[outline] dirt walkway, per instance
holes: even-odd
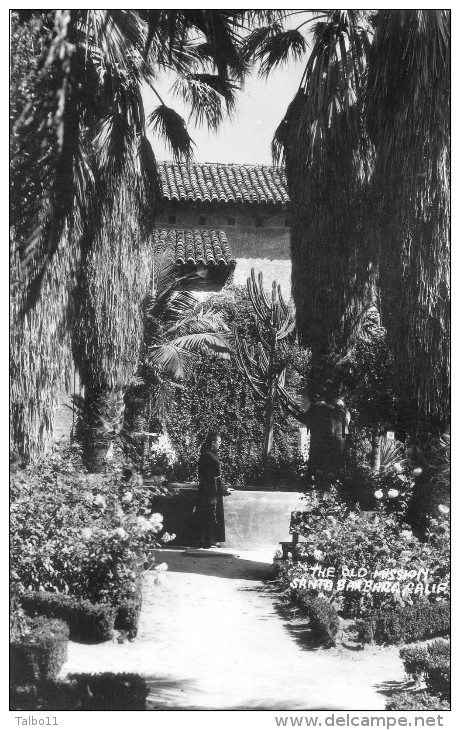
[[[153,573],[146,573],[143,610],[139,635],[134,642],[122,644],[111,642],[94,647],[71,643],[64,672],[97,671],[137,672],[146,678],[150,688],[148,710],[174,709],[381,710],[385,705],[385,690],[405,680],[397,648],[356,650],[351,649],[313,650],[306,647],[302,634],[306,633],[306,626],[280,612],[279,599],[263,581],[267,576],[273,552],[242,551],[239,558],[218,553],[196,556],[165,549],[158,557],[170,565],[163,584],[155,587]]]

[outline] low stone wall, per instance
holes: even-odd
[[[290,539],[289,530],[291,511],[302,510],[302,492],[280,492],[244,489],[233,491],[228,497],[224,497],[224,504],[226,535],[225,547],[247,549],[257,548],[265,546],[276,546],[281,541]],[[162,513],[164,517],[164,527],[169,532],[174,532],[177,536],[174,544],[192,546],[197,545],[198,533],[197,515],[193,511],[196,501],[196,485],[185,485],[175,488],[170,496],[153,496],[152,501],[153,511]]]
[[[291,511],[303,509],[302,494],[298,492],[248,491],[241,491],[237,490],[224,499],[226,534],[225,547],[252,548],[271,545],[277,546],[279,542],[291,539],[289,532]]]

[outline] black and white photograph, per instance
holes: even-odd
[[[9,71],[9,725],[80,727],[78,711],[89,729],[152,723],[137,712],[158,712],[167,730],[195,721],[204,730],[232,721],[252,730],[283,727],[451,727],[451,296],[451,9],[8,9]]]

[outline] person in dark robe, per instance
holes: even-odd
[[[198,492],[198,511],[200,523],[200,544],[204,547],[220,547],[220,543],[225,541],[225,531],[223,497],[231,493],[231,490],[223,488],[222,484],[220,460],[218,455],[221,442],[220,432],[210,431],[201,449],[198,466],[199,483]]]

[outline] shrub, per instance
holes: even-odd
[[[67,659],[67,648],[69,636],[69,630],[64,622],[57,620],[50,620],[43,617],[39,617],[32,621],[27,633],[10,643],[10,681],[16,685],[26,682],[36,683],[42,680],[54,679]]]
[[[150,514],[151,493],[132,474],[128,479],[121,468],[117,467],[102,475],[90,475],[85,472],[75,451],[67,449],[54,453],[46,460],[14,474],[11,485],[11,561],[12,579],[23,589],[64,593],[86,598],[94,603],[103,602],[109,603],[131,598],[136,593],[136,581],[146,556],[158,543],[158,535],[163,529],[161,516]]]
[[[73,693],[81,710],[112,710],[135,711],[144,710],[149,690],[144,679],[137,674],[108,672],[99,674],[69,674],[69,679],[73,686]]]
[[[417,680],[425,679],[426,685],[426,691],[408,691],[398,692],[391,696],[386,705],[387,710],[403,711],[410,710],[450,710],[450,641],[436,640],[430,644],[407,647],[403,647],[399,652],[407,674]]]
[[[432,694],[440,696],[443,700],[450,700],[451,669],[450,666],[450,641],[443,641],[439,640],[434,642],[428,647],[426,664],[424,671],[427,690]]]
[[[309,591],[301,589],[293,589],[291,595],[293,600],[305,613],[308,617],[310,621],[310,626],[315,637],[324,645],[329,646],[336,644],[336,639],[340,626],[340,620],[335,609],[324,597],[316,595],[314,591]]]
[[[358,621],[358,636],[366,643],[373,641],[378,644],[390,644],[422,640],[448,633],[450,629],[450,606],[446,602],[432,603],[427,601],[411,606],[402,606],[389,610],[377,611]]]
[[[413,679],[419,681],[422,679],[423,672],[426,666],[427,656],[427,647],[424,645],[416,645],[402,648],[399,653],[403,663],[406,674]]]
[[[137,636],[141,610],[141,604],[140,600],[132,599],[134,600],[124,600],[117,608],[117,612],[115,622],[115,629],[125,632],[129,639],[133,639]]]
[[[396,693],[387,700],[386,707],[386,711],[410,711],[416,710],[421,711],[450,710],[450,705],[447,701],[423,691],[405,691]]]
[[[72,674],[66,680],[42,682],[40,684],[26,685],[10,688],[10,710],[75,711],[106,710],[126,711],[130,710],[139,711],[145,710],[145,704],[148,693],[148,688],[144,679],[137,674],[124,674],[105,673],[96,675],[86,674]]]
[[[33,591],[25,591],[21,597],[21,605],[30,616],[38,615],[62,620],[68,625],[71,640],[83,643],[93,644],[110,640],[113,636],[113,632],[116,613],[116,608],[108,604],[93,604],[88,601],[63,594]]]
[[[336,577],[340,577],[345,569],[357,571],[364,566],[367,571],[367,577],[378,575],[381,570],[397,571],[422,570],[427,571],[433,584],[445,583],[449,587],[450,571],[450,550],[448,520],[441,518],[432,521],[426,542],[420,541],[412,532],[408,526],[399,522],[396,514],[388,515],[381,506],[371,517],[355,508],[351,508],[337,498],[337,490],[333,488],[327,493],[310,492],[306,497],[306,504],[296,529],[304,539],[296,549],[298,563],[291,569],[298,577],[309,572],[311,566],[318,564],[322,568],[334,568]],[[386,607],[391,608],[398,604],[410,604],[423,599],[410,588],[411,577],[399,578],[400,590],[397,594],[362,590],[363,582],[353,590],[342,593],[334,586],[333,597],[341,601],[341,609],[345,617],[356,617]],[[436,594],[430,594],[429,601],[438,601]],[[443,595],[447,598],[448,590]]]
[[[432,695],[437,695],[446,700],[450,698],[450,681],[451,677],[450,666],[450,641],[441,640],[437,640],[427,646],[423,646],[405,647],[400,650],[400,656],[403,662],[406,673],[410,676],[419,681],[424,678],[427,689]]]

